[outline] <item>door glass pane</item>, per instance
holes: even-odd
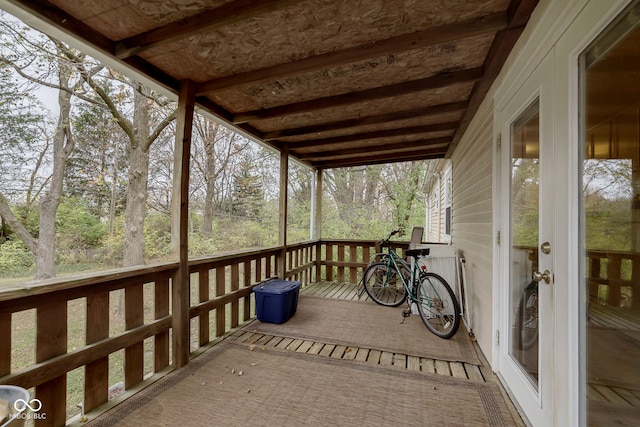
[[[640,109],[640,29],[637,24],[640,8],[637,1],[613,26],[605,31],[581,56],[582,106],[582,132],[583,136],[581,190],[581,249],[584,255],[584,299],[582,332],[583,376],[583,400],[586,404],[586,421],[588,425],[640,425]]]
[[[523,112],[514,122],[511,127],[511,193],[510,197],[511,215],[510,269],[511,273],[509,292],[512,334],[510,341],[510,354],[521,367],[533,384],[537,387],[538,377],[538,312],[537,283],[532,280],[532,272],[537,270],[539,209],[539,103],[536,101]]]

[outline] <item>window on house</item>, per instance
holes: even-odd
[[[452,180],[451,173],[447,173],[445,176],[445,196],[444,200],[445,210],[445,237],[451,240],[452,224]]]
[[[581,298],[583,314],[581,352],[584,357],[582,369],[583,404],[586,408],[583,425],[640,425],[640,412],[637,407],[628,411],[634,400],[626,394],[628,390],[636,394],[640,387],[640,341],[634,333],[640,323],[639,269],[640,237],[640,76],[640,2],[635,2],[605,31],[592,43],[580,57],[582,138],[581,163],[581,248],[583,255],[583,294]],[[604,395],[605,399],[598,399],[591,391]],[[608,395],[609,390],[618,394]]]

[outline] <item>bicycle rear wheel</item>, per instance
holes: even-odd
[[[447,339],[452,337],[458,330],[460,323],[460,310],[459,305],[452,290],[445,280],[437,274],[427,272],[420,275],[420,281],[417,287],[416,296],[418,300],[417,304],[419,313],[424,324],[431,332],[440,337]]]
[[[520,350],[527,350],[534,346],[538,341],[538,282],[531,282],[524,290],[522,294],[516,316],[516,322],[517,342]]]
[[[372,263],[365,271],[363,279],[365,289],[370,298],[380,305],[393,307],[401,305],[406,299],[407,293],[400,277],[395,269],[391,268],[385,263]]]

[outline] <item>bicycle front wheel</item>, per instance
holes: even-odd
[[[416,292],[418,310],[422,320],[427,328],[433,333],[439,337],[447,339],[452,337],[457,332],[460,322],[460,310],[459,305],[452,290],[445,280],[437,274],[427,272],[420,275],[419,282]]]
[[[406,300],[407,294],[401,278],[396,270],[390,267],[385,263],[372,263],[365,271],[363,280],[365,289],[370,298],[380,305],[393,307],[401,305]]]

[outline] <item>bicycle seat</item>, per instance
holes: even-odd
[[[414,257],[419,256],[425,256],[429,255],[430,251],[430,248],[424,248],[422,249],[411,249],[407,250],[404,252],[406,256]]]

